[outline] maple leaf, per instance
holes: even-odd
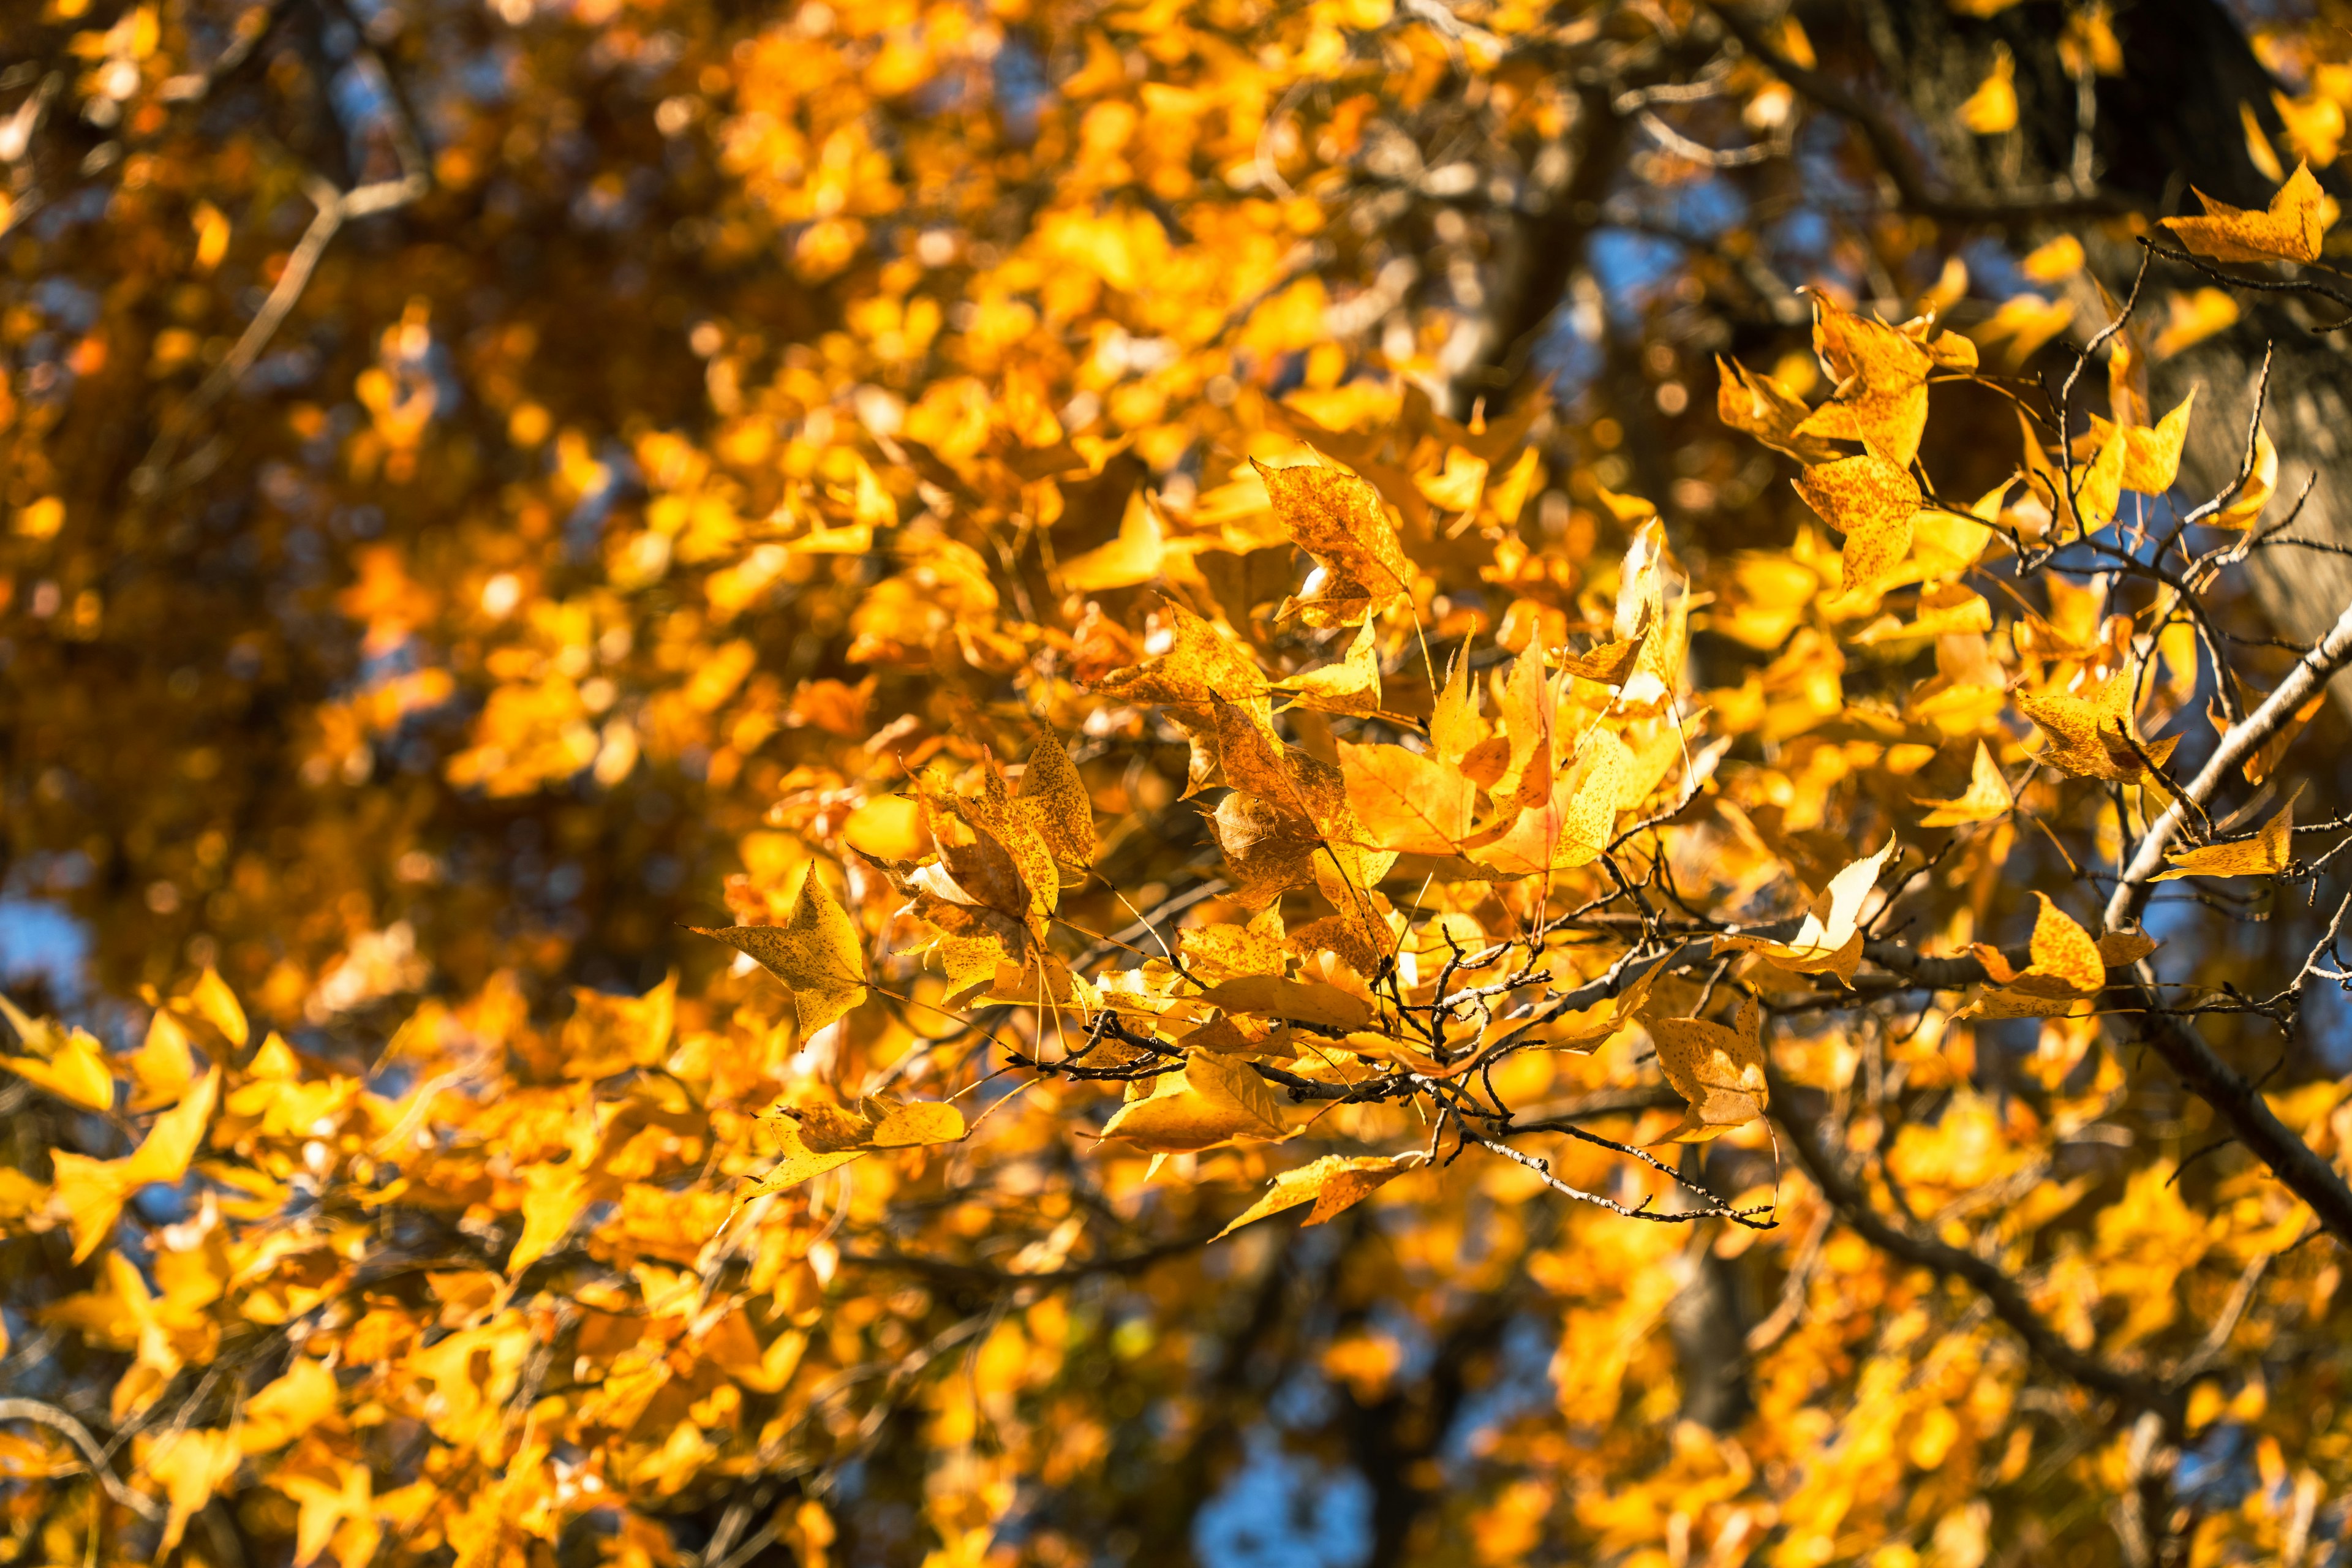
[[[1362,1027],[1373,1018],[1372,1007],[1363,999],[1324,982],[1290,980],[1269,974],[1248,974],[1229,979],[1204,990],[1200,999],[1227,1011],[1267,1014],[1294,1021],[1346,1030]]]
[[[747,953],[791,988],[803,1036],[824,1027],[861,1003],[867,993],[863,942],[855,922],[835,900],[813,863],[804,870],[790,917],[784,925],[690,929]]]
[[[297,1354],[281,1375],[258,1390],[241,1406],[233,1434],[236,1449],[247,1455],[265,1453],[283,1447],[320,1424],[337,1405],[341,1391],[333,1373],[318,1361]]]
[[[1099,693],[1123,700],[1177,708],[1205,709],[1213,700],[1242,701],[1263,692],[1269,683],[1246,651],[1194,613],[1171,601],[1165,608],[1170,635],[1169,651],[1136,665],[1114,668],[1095,683]]]
[[[1062,868],[1083,869],[1091,860],[1095,846],[1094,809],[1091,796],[1060,738],[1052,730],[1041,727],[1023,773],[1015,805]]]
[[[1769,1102],[1765,1054],[1760,1037],[1760,1011],[1753,995],[1744,998],[1732,1028],[1699,1018],[1653,1017],[1646,1020],[1662,1071],[1687,1104],[1683,1121],[1656,1142],[1706,1142],[1763,1116]]]
[[[1717,356],[1720,383],[1717,400],[1717,416],[1727,426],[1745,432],[1763,444],[1811,466],[1837,458],[1838,449],[1827,439],[1796,434],[1811,411],[1808,405],[1772,377]]]
[[[1464,850],[1483,866],[1502,876],[1540,875],[1589,864],[1607,848],[1618,813],[1623,776],[1632,762],[1629,751],[1614,731],[1598,727],[1586,736],[1570,765],[1560,772],[1547,795],[1526,806],[1498,834],[1465,844]]]
[[[2016,700],[2018,710],[2039,727],[2046,742],[2039,759],[2070,775],[2128,782],[2143,776],[2147,765],[2140,757],[2161,768],[2179,741],[2178,736],[2144,743],[2138,741],[2129,710],[2136,681],[2129,672],[2121,672],[2081,696],[2064,692],[2020,695]]]
[[[1368,616],[1341,660],[1276,683],[1273,689],[1294,699],[1292,705],[1324,712],[1366,717],[1380,711],[1381,700],[1381,677],[1374,623]]]
[[[1917,340],[1884,322],[1855,316],[1818,293],[1814,297],[1816,350],[1837,387],[1831,400],[1814,410],[1793,432],[1797,436],[1861,441],[1869,454],[1899,468],[1907,468],[1917,454],[1927,415],[1927,378],[1937,363],[1936,356]]]
[[[1910,549],[1914,517],[1921,498],[1916,483],[1903,468],[1878,456],[1864,455],[1806,468],[1794,482],[1801,495],[1822,520],[1847,535],[1842,559],[1842,593],[1853,595],[1870,594],[1895,570]]]
[[[2044,893],[2035,891],[2039,910],[2029,950],[2029,966],[2022,971],[2014,969],[1998,949],[1982,942],[1971,946],[1996,985],[2017,996],[2065,999],[2093,994],[2104,986],[2105,965],[2098,942]]]
[[[970,1131],[959,1109],[942,1102],[869,1100],[854,1111],[818,1100],[771,1113],[764,1119],[777,1140],[778,1162],[761,1179],[738,1194],[737,1206],[769,1194],[786,1190],[877,1152],[961,1142]]]
[[[1283,529],[1320,567],[1303,593],[1285,605],[1285,616],[1296,612],[1308,626],[1348,625],[1396,605],[1408,595],[1416,574],[1402,552],[1376,489],[1364,479],[1335,468],[1308,464],[1277,468],[1255,464]]]
[[[1183,928],[1176,935],[1185,971],[1208,984],[1237,975],[1279,975],[1286,965],[1284,922],[1279,907],[1266,909],[1245,925],[1225,922]]]
[[[2122,479],[2123,488],[2144,494],[2160,495],[2170,489],[2176,480],[2198,390],[2194,386],[2156,426],[2133,426],[2126,429],[2127,450]]]
[[[156,1440],[142,1459],[142,1473],[163,1483],[168,1510],[158,1552],[169,1552],[182,1541],[186,1525],[233,1478],[245,1456],[233,1433],[198,1428],[175,1430]]]
[[[2212,526],[2230,529],[2248,529],[2257,522],[2277,489],[2279,457],[2266,427],[2257,428],[2253,462],[2245,482],[2226,504],[2202,521]]]
[[[186,1030],[168,1009],[157,1009],[151,1017],[148,1032],[139,1050],[133,1053],[130,1061],[133,1088],[128,1109],[136,1114],[178,1102],[194,1079],[195,1062]]]
[[[2328,224],[2324,213],[2325,195],[2305,163],[2299,163],[2263,212],[2237,208],[2191,189],[2205,209],[2202,216],[2168,217],[2158,220],[2193,253],[2223,262],[2316,261]]]
[[[1439,758],[1395,745],[1363,745],[1342,742],[1339,746],[1340,764],[1349,799],[1368,842],[1377,847],[1406,854],[1450,856],[1471,832],[1476,791],[1471,780]]]
[[[1452,659],[1444,685],[1435,699],[1429,731],[1432,752],[1444,763],[1459,766],[1471,750],[1487,738],[1488,727],[1479,716],[1479,689],[1469,679],[1469,646],[1466,641]]]

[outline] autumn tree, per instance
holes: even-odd
[[[0,1191],[0,1561],[676,1565],[1347,1563],[2332,1563],[2352,1529],[2346,918],[2352,556],[2337,498],[2347,38],[2334,8],[2244,20],[2203,0],[1591,4],[706,0],[30,0],[0,15],[0,693],[6,734]]]

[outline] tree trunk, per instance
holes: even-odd
[[[2088,138],[2080,138],[2079,95],[2050,44],[2060,26],[2057,6],[2025,3],[1983,19],[1960,16],[1943,0],[1838,0],[1804,12],[1816,37],[1869,50],[1873,77],[1902,93],[1901,117],[1920,129],[1952,194],[1992,197],[2051,185],[2074,174],[2084,139],[2099,191],[2149,218],[2196,209],[2189,187],[2242,206],[2264,206],[2275,188],[2250,156],[2240,105],[2247,105],[2281,146],[2271,93],[2278,86],[2216,0],[2143,0],[2115,18],[2125,70],[2098,79]],[[2315,317],[2297,301],[2249,301],[2239,325],[2151,368],[2151,392],[2158,413],[2201,387],[2179,482],[2193,502],[2229,486],[2240,474],[2264,349],[2273,353],[2265,425],[2281,455],[2278,497],[2263,521],[2275,524],[2311,482],[2294,536],[2352,545],[2352,479],[2336,465],[2352,416],[2352,361],[2333,339],[2311,331]],[[2352,599],[2352,558],[2275,548],[2252,556],[2250,580],[2267,616],[2286,637],[2315,642]],[[1977,138],[1961,126],[1958,106],[1990,68],[1999,44],[2016,60],[2020,127],[2003,137]],[[2138,265],[2137,247],[2120,235],[2092,251],[2093,265],[2119,297]],[[2200,287],[2205,280],[2159,263],[2140,308],[2142,322],[2162,323],[2165,290]],[[2335,682],[2336,700],[2352,712],[2352,673]],[[2023,238],[2040,227],[2027,207],[2011,226]],[[2318,172],[2342,198],[2344,181]]]

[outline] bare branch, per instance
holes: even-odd
[[[82,1452],[93,1475],[111,1500],[152,1522],[162,1521],[164,1512],[153,1500],[126,1485],[109,1467],[105,1453],[88,1428],[71,1414],[43,1401],[19,1397],[0,1398],[0,1421],[25,1420],[45,1425],[65,1436]]]

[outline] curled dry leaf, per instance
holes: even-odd
[[[1662,1069],[1688,1107],[1682,1121],[1657,1142],[1690,1142],[1708,1141],[1762,1116],[1769,1104],[1765,1053],[1760,1036],[1760,1010],[1754,996],[1744,997],[1732,1027],[1696,1018],[1653,1017],[1646,1020]]]
[[[1753,936],[1729,935],[1715,938],[1716,952],[1754,952],[1777,968],[1801,973],[1832,973],[1849,984],[1861,960],[1864,939],[1859,928],[1863,908],[1897,843],[1891,836],[1879,852],[1850,863],[1832,878],[1805,917],[1796,937],[1786,942]]]

